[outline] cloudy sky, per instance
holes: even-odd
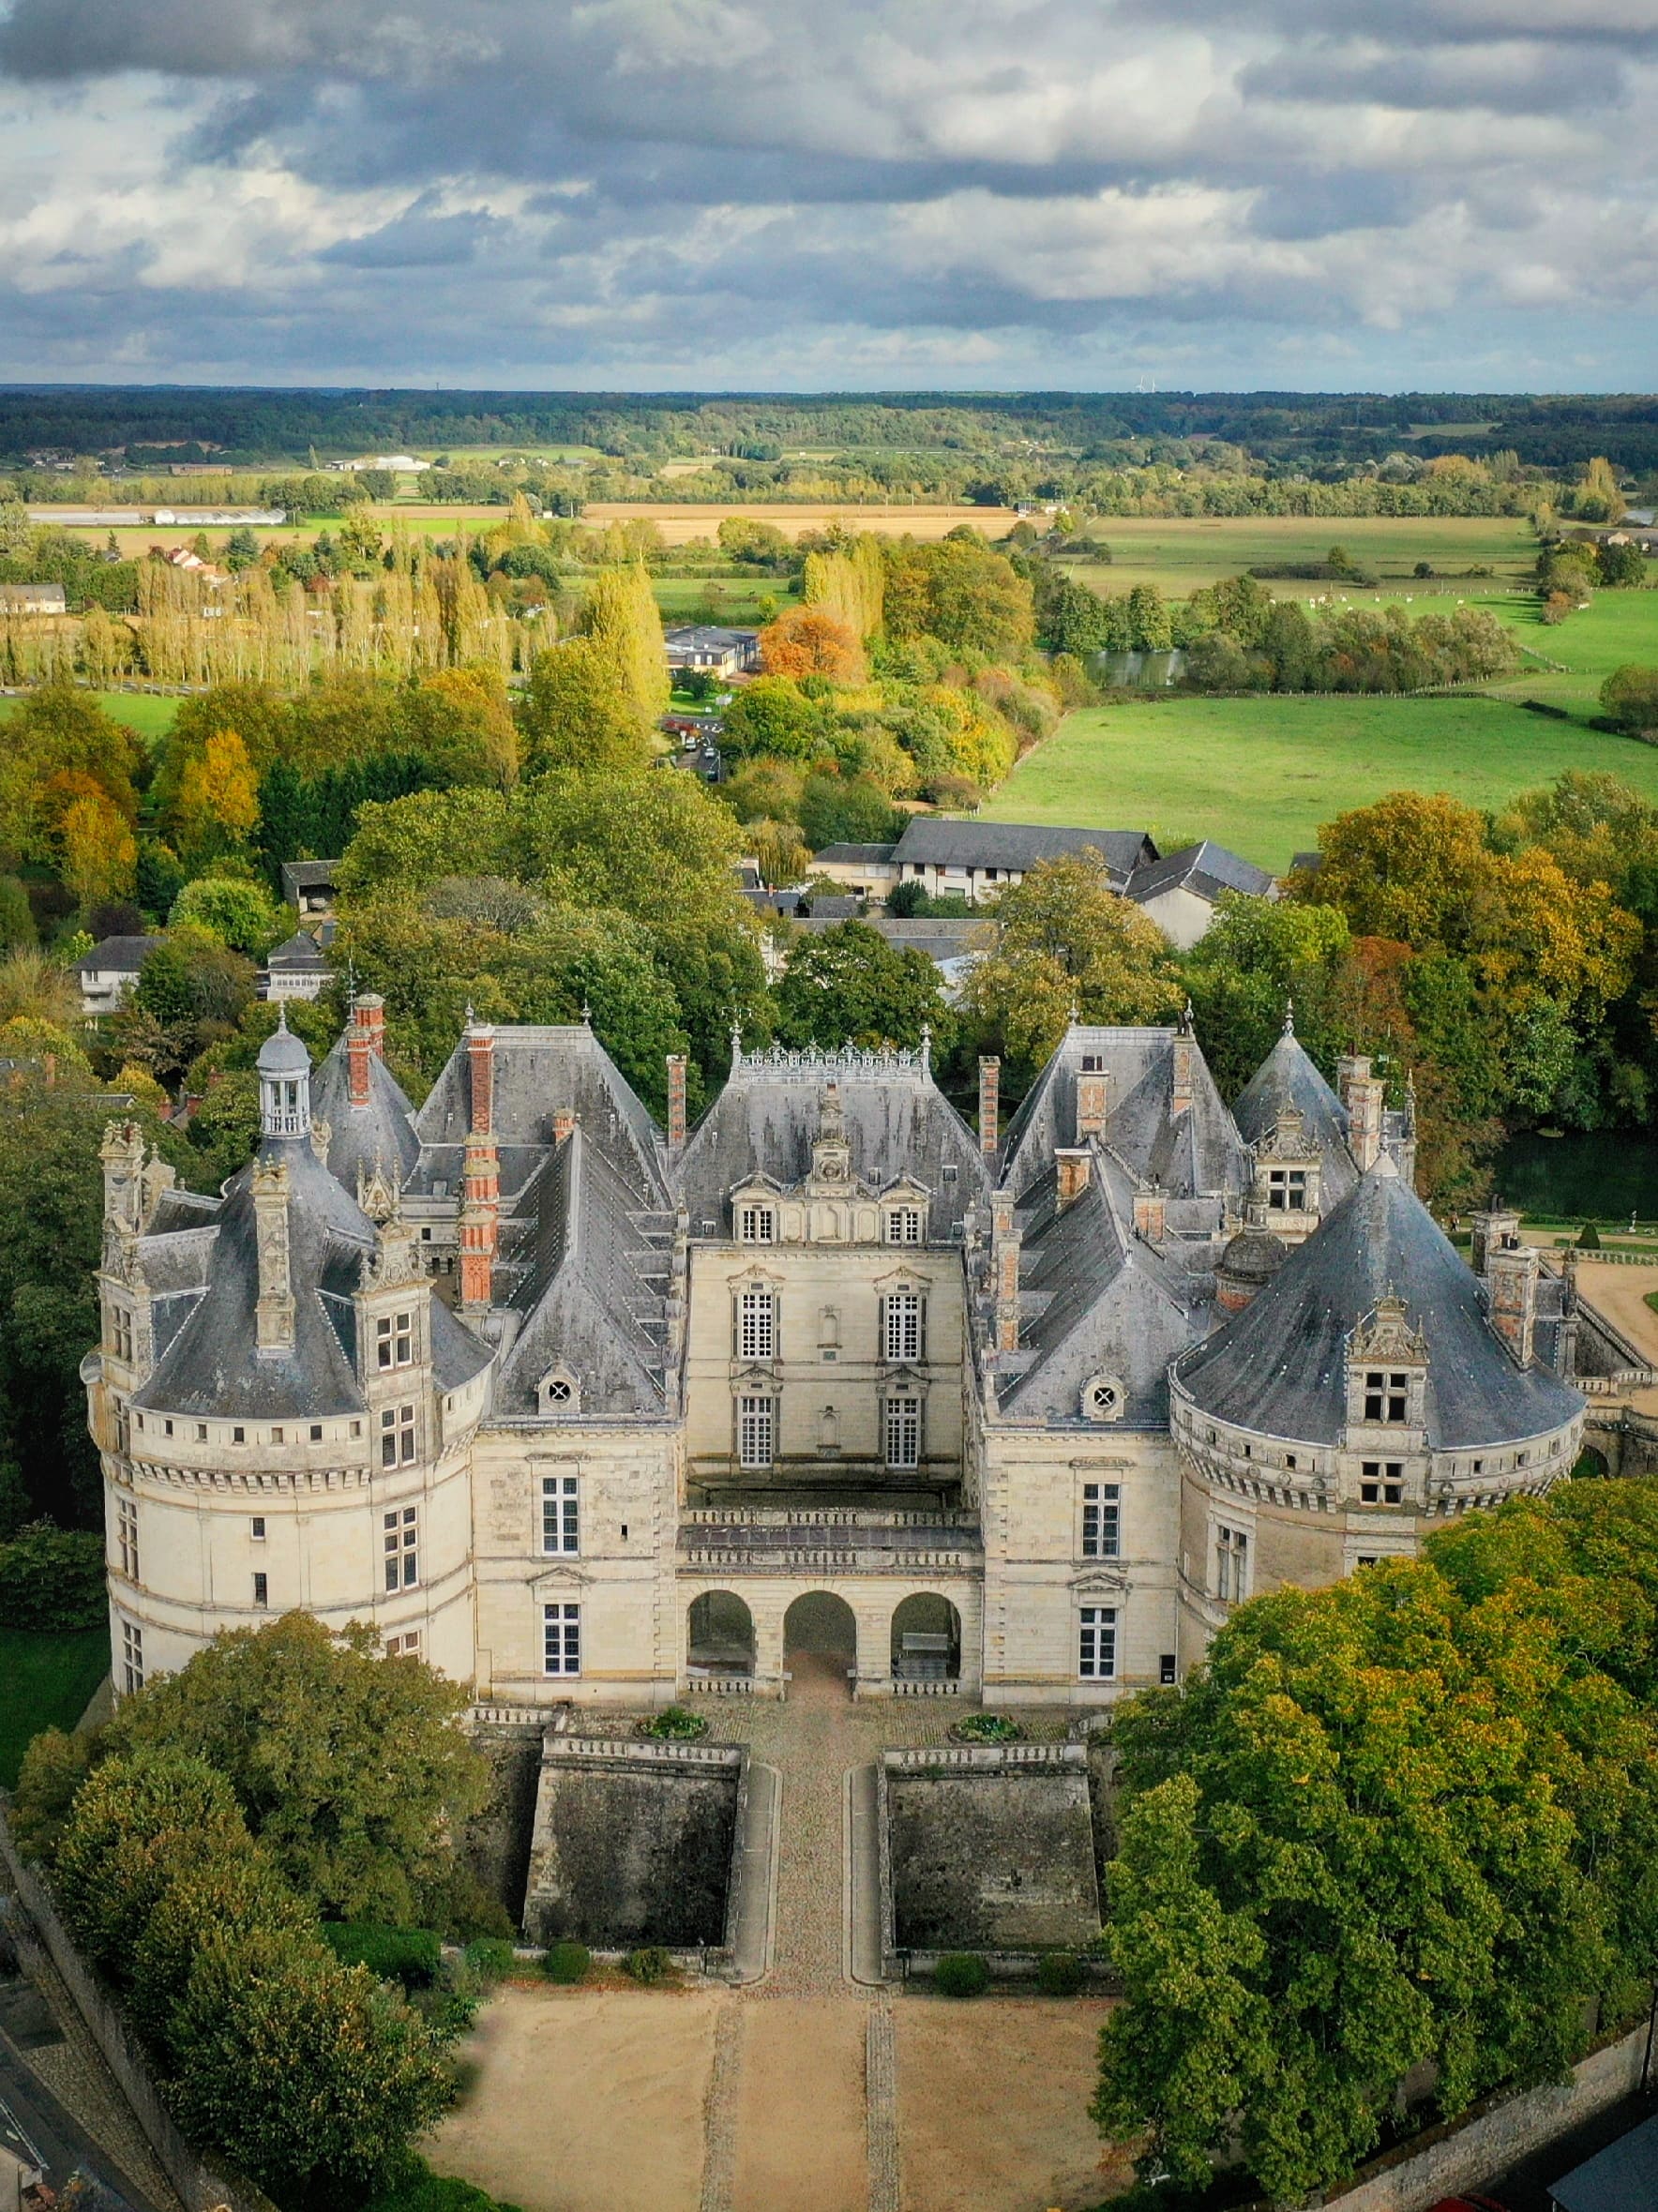
[[[1658,0],[0,0],[0,379],[651,387],[1103,386],[1651,389],[1658,328]]]

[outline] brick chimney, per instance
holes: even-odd
[[[1078,1145],[1085,1144],[1090,1136],[1103,1132],[1107,1117],[1108,1102],[1108,1076],[1102,1071],[1079,1072],[1076,1079],[1075,1141]]]
[[[1487,1275],[1490,1256],[1510,1241],[1517,1241],[1521,1215],[1516,1211],[1494,1206],[1490,1209],[1473,1212],[1470,1225],[1470,1263],[1475,1275]]]
[[[1517,1239],[1505,1241],[1487,1255],[1486,1278],[1489,1287],[1491,1322],[1522,1367],[1530,1366],[1532,1360],[1540,1261],[1536,1248],[1519,1243]]]
[[[465,1144],[463,1200],[460,1217],[460,1302],[462,1310],[476,1317],[488,1310],[491,1300],[492,1275],[498,1239],[499,1187],[497,1152],[493,1137],[473,1135]]]
[[[686,1055],[671,1054],[667,1057],[667,1140],[671,1150],[676,1151],[685,1144],[686,1134]]]
[[[355,1021],[363,1027],[369,1037],[370,1047],[377,1057],[384,1058],[384,1001],[379,994],[364,992],[355,999],[354,1013]]]
[[[1137,1235],[1151,1242],[1161,1242],[1166,1233],[1166,1195],[1162,1190],[1149,1189],[1136,1192],[1134,1199],[1134,1230]]]
[[[490,1025],[469,1022],[466,1032],[470,1085],[470,1126],[473,1136],[493,1136],[494,1031]]]
[[[256,1353],[260,1359],[284,1356],[294,1351],[295,1307],[292,1283],[288,1217],[289,1170],[287,1160],[261,1160],[254,1163],[251,1186],[255,1217],[258,1283],[256,1313]]]
[[[991,1287],[995,1308],[996,1345],[999,1350],[1017,1350],[1018,1340],[1018,1289],[1020,1238],[1016,1226],[1015,1201],[1012,1193],[998,1191],[992,1196]]]
[[[554,1109],[551,1122],[552,1136],[555,1146],[564,1144],[572,1134],[577,1124],[577,1115],[572,1107],[565,1106]]]
[[[994,1156],[999,1147],[999,1106],[1000,1058],[980,1056],[978,1062],[978,1129],[980,1151],[987,1158]]]
[[[369,1063],[376,1048],[369,1019],[367,1003],[360,999],[354,1007],[352,1020],[347,1033],[348,1088],[349,1104],[354,1107],[366,1107],[370,1102],[371,1091]]]
[[[1338,1062],[1338,1091],[1349,1115],[1349,1148],[1361,1173],[1365,1172],[1374,1165],[1381,1150],[1383,1104],[1385,1088],[1381,1079],[1372,1074],[1372,1062],[1367,1056],[1343,1055]]]
[[[1170,1108],[1172,1114],[1178,1115],[1189,1110],[1195,1094],[1198,1046],[1193,1028],[1193,1007],[1188,1000],[1172,1045]]]
[[[1091,1175],[1092,1154],[1086,1144],[1075,1147],[1056,1148],[1057,1187],[1058,1204],[1062,1211],[1069,1207],[1087,1187]]]

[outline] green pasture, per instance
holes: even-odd
[[[653,577],[652,585],[664,623],[683,623],[690,618],[691,610],[706,603],[716,609],[719,623],[747,627],[761,625],[790,602],[787,579],[763,577],[699,578]]]
[[[135,730],[148,746],[153,746],[169,730],[182,702],[180,696],[106,691],[96,694],[100,702],[111,715]],[[0,698],[0,719],[13,711],[22,701],[16,698]]]
[[[1456,573],[1480,564],[1492,568],[1495,582],[1520,581],[1530,575],[1538,549],[1529,522],[1515,519],[1351,519],[1285,518],[1169,520],[1141,518],[1108,518],[1093,524],[1093,535],[1111,549],[1110,564],[1067,563],[1072,575],[1104,592],[1117,594],[1139,583],[1153,583],[1168,597],[1186,597],[1194,590],[1259,565],[1322,562],[1336,544],[1386,585],[1409,579],[1417,562],[1427,561],[1453,581]],[[1319,595],[1333,587],[1316,580],[1274,579],[1270,587],[1283,597]],[[1479,590],[1485,579],[1470,579],[1470,589]]]
[[[109,1631],[103,1627],[57,1634],[0,1628],[0,1678],[8,1692],[0,1706],[0,1787],[12,1788],[26,1746],[35,1735],[51,1726],[72,1730],[110,1668]]]

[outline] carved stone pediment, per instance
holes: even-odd
[[[1315,1161],[1319,1155],[1318,1146],[1309,1135],[1304,1118],[1296,1108],[1287,1106],[1256,1147],[1258,1158],[1302,1163]]]
[[[1392,1293],[1385,1295],[1354,1330],[1349,1343],[1349,1358],[1353,1363],[1425,1364],[1429,1354],[1425,1337],[1410,1326],[1407,1303]]]
[[[1106,1567],[1092,1565],[1070,1577],[1069,1587],[1075,1600],[1079,1603],[1098,1602],[1111,1603],[1124,1601],[1131,1592],[1132,1586],[1126,1574]]]

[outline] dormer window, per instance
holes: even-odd
[[[1364,1420],[1371,1422],[1403,1423],[1408,1420],[1409,1376],[1402,1372],[1383,1370],[1367,1370],[1364,1375]]]
[[[1123,1408],[1124,1394],[1122,1383],[1114,1376],[1103,1375],[1093,1377],[1084,1386],[1082,1395],[1082,1411],[1085,1419],[1107,1423],[1120,1419]]]
[[[890,1209],[886,1215],[886,1242],[896,1245],[919,1246],[923,1241],[924,1217],[920,1207],[906,1205]]]
[[[1096,1053],[1083,1053],[1080,1061],[1080,1072],[1084,1074],[1100,1074],[1105,1072],[1105,1062],[1103,1055]]]
[[[1297,1212],[1306,1211],[1306,1174],[1304,1168],[1275,1168],[1269,1171],[1268,1185],[1268,1210]]]
[[[565,1366],[559,1364],[549,1370],[538,1385],[538,1396],[541,1412],[550,1415],[571,1414],[580,1410],[580,1393],[579,1377]]]
[[[771,1244],[776,1241],[776,1216],[775,1208],[768,1204],[754,1203],[742,1206],[739,1211],[739,1241],[747,1244]]]

